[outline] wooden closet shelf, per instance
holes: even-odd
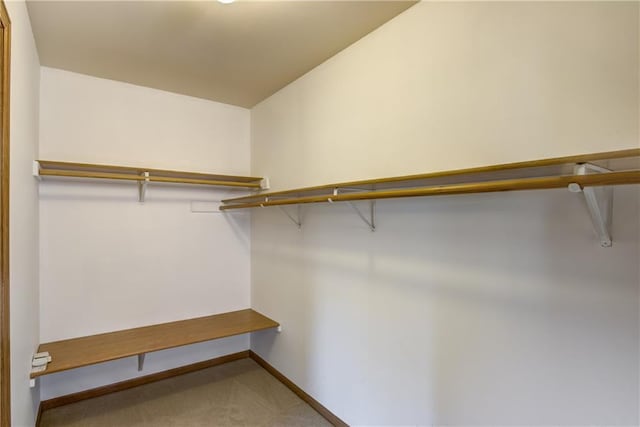
[[[579,175],[508,180],[494,181],[478,183],[448,185],[418,188],[379,191],[361,192],[346,194],[301,197],[233,205],[226,205],[219,207],[222,210],[262,207],[312,203],[368,200],[444,195],[466,194],[507,191],[563,188],[575,183],[583,187],[628,184],[640,184],[640,171],[627,171],[622,172],[601,173],[590,175]]]
[[[135,167],[78,163],[42,160],[38,160],[38,175],[43,176],[69,177],[134,181],[141,182],[158,182],[221,186],[251,188],[261,188],[262,177],[254,177],[213,174]]]
[[[620,151],[606,152],[489,166],[431,173],[345,182],[259,194],[223,200],[222,210],[262,207],[295,204],[366,200],[437,195],[557,188],[565,187],[571,184],[577,184],[583,187],[640,183],[640,149],[629,149]],[[575,175],[575,166],[585,163],[610,170],[583,175]]]
[[[32,378],[99,363],[165,349],[278,327],[279,323],[251,309],[237,311],[191,319],[172,322],[65,340],[41,344],[37,352],[49,352],[52,358],[45,371],[30,374]]]

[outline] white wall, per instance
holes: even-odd
[[[277,208],[252,211],[252,307],[283,323],[284,331],[276,336],[252,336],[251,348],[351,425],[449,425],[638,424],[639,297],[640,217],[638,186],[616,188],[612,249],[600,248],[580,195],[556,190],[383,201],[377,204],[377,231],[372,234],[346,204],[305,206],[301,232]],[[362,178],[424,172],[574,154],[638,147],[638,3],[577,2],[565,3],[426,3],[418,4],[252,109],[252,173],[269,175],[275,189]]]
[[[407,11],[254,108],[252,114],[253,131],[257,131],[252,148],[253,173],[269,174],[273,189],[353,179],[457,168],[637,146],[638,46],[636,2],[623,4],[556,2],[545,6],[532,2],[424,2]]]
[[[218,200],[230,194],[227,190],[197,187],[149,184],[145,204],[137,202],[137,186],[133,183],[82,182],[77,180],[44,179],[40,185],[40,284],[41,342],[49,341],[225,312],[250,307],[249,215],[228,216],[217,213],[191,213],[191,201]],[[180,170],[247,175],[249,170],[249,110],[217,103],[43,67],[41,79],[41,133],[39,159],[132,165]],[[140,375],[135,360],[126,360],[49,376],[42,379],[42,399]],[[144,374],[247,349],[248,335],[147,355]]]
[[[11,386],[12,426],[33,426],[39,400],[39,389],[29,389],[29,376],[31,356],[37,347],[39,338],[38,287],[38,207],[37,184],[31,174],[32,159],[36,156],[38,143],[38,111],[40,74],[38,57],[25,4],[22,0],[5,2],[12,24],[11,68],[10,175],[10,294]]]

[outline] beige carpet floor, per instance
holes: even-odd
[[[331,426],[327,421],[270,374],[249,358],[237,361],[119,392],[48,410],[42,413],[40,427],[67,426],[108,427],[121,426],[153,426],[158,427],[177,426]]]

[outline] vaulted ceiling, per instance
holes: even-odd
[[[34,1],[29,0],[27,4],[42,65],[164,90],[250,108],[411,6],[415,1],[243,1],[227,4],[210,1]]]

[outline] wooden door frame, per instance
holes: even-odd
[[[11,426],[11,398],[10,375],[10,322],[9,307],[10,303],[9,294],[9,179],[10,150],[9,137],[10,115],[10,67],[11,31],[11,24],[4,0],[0,0],[0,30],[2,34],[2,59],[0,80],[0,108],[1,112],[0,119],[0,203],[0,427]]]

